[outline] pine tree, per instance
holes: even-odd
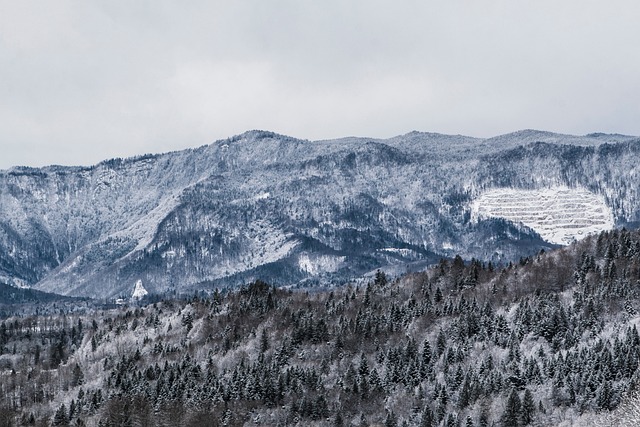
[[[266,329],[263,328],[261,335],[260,342],[260,349],[261,353],[262,353],[266,352],[269,348],[270,346],[267,334],[266,333]]]
[[[187,314],[182,316],[181,324],[186,327],[187,333],[192,329],[194,320],[192,315],[191,313],[187,313]]]
[[[384,287],[387,283],[387,278],[385,273],[379,269],[377,269],[375,277],[374,284],[379,287]]]
[[[434,423],[434,415],[432,411],[429,407],[425,407],[422,413],[420,425],[420,427],[433,427]]]
[[[533,420],[534,414],[536,410],[536,406],[531,392],[527,389],[525,389],[524,397],[523,397],[521,409],[520,419],[523,426],[529,425]]]
[[[458,404],[461,410],[467,407],[470,403],[471,397],[471,381],[468,375],[467,375],[462,386],[462,389],[460,390]]]
[[[398,427],[397,417],[393,411],[389,411],[386,418],[385,423],[385,427]]]
[[[447,338],[442,329],[440,329],[437,337],[436,344],[436,351],[437,356],[439,356],[443,354],[446,349],[447,343]]]
[[[440,287],[437,287],[435,293],[434,297],[434,301],[435,303],[439,303],[442,302],[443,298],[443,295],[441,290]]]
[[[420,368],[421,379],[426,379],[427,375],[431,370],[432,356],[432,351],[431,346],[428,340],[425,340],[423,347]]]
[[[503,427],[518,427],[521,409],[521,402],[517,392],[514,388],[510,394],[507,401],[505,411],[502,417]]]
[[[64,404],[62,404],[55,413],[52,424],[55,426],[68,426],[68,421],[67,415],[66,408]]]
[[[73,387],[75,387],[83,384],[84,382],[84,374],[82,370],[78,364],[75,364],[72,373],[72,379],[71,383]]]
[[[68,417],[70,421],[72,419],[76,412],[76,404],[74,399],[72,399],[70,403]]]
[[[488,412],[486,407],[483,407],[480,414],[478,422],[478,427],[489,427],[489,417]]]
[[[605,381],[603,385],[600,388],[597,393],[597,403],[598,407],[605,410],[609,410],[613,409],[612,406],[612,389],[610,381]]]

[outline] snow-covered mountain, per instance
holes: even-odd
[[[356,276],[388,265],[398,270],[414,269],[453,254],[490,260],[510,260],[571,239],[571,224],[585,224],[596,230],[614,225],[633,225],[640,220],[640,185],[637,167],[640,150],[640,138],[601,134],[574,136],[527,130],[488,139],[415,132],[389,139],[352,138],[324,141],[306,141],[257,130],[195,149],[126,159],[112,159],[91,167],[14,168],[0,172],[0,281],[71,295],[94,296],[130,296],[139,279],[149,292],[234,286],[259,277],[277,284],[314,283]],[[501,214],[495,207],[496,194],[527,190],[562,191],[584,195],[582,207],[532,203],[523,196],[512,212]],[[564,232],[554,234],[554,221],[536,223],[525,219],[546,214],[567,216]],[[601,215],[587,225],[583,214],[591,199],[601,201]]]

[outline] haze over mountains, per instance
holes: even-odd
[[[14,168],[0,172],[0,282],[68,295],[108,297],[131,294],[138,279],[149,292],[182,291],[240,285],[258,278],[280,285],[303,283],[309,285],[355,277],[383,266],[400,271],[419,268],[447,255],[506,262],[559,244],[535,223],[510,215],[491,214],[491,206],[477,208],[484,195],[497,191],[545,190],[565,194],[573,201],[577,193],[601,204],[599,213],[586,218],[578,205],[564,209],[555,204],[548,211],[564,217],[565,231],[582,224],[591,232],[616,226],[634,226],[640,219],[640,181],[637,168],[640,141],[637,137],[602,134],[574,136],[527,130],[488,139],[415,132],[388,139],[352,138],[324,141],[306,141],[262,131],[253,131],[191,150],[106,161],[91,167]],[[515,210],[540,208],[531,202],[529,208],[517,205]],[[562,243],[572,240],[572,233],[564,233]]]

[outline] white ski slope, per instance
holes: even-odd
[[[507,188],[492,189],[479,196],[472,204],[472,217],[476,220],[483,218],[502,218],[516,223],[520,223],[536,231],[542,238],[551,243],[566,245],[591,233],[595,233],[613,228],[614,222],[612,211],[605,203],[604,198],[584,189],[561,187],[532,190],[526,190]]]

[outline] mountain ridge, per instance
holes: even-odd
[[[255,130],[199,147],[166,153],[105,160],[93,166],[15,167],[0,173],[0,280],[61,294],[113,296],[128,292],[139,279],[152,292],[219,286],[237,286],[266,275],[279,285],[308,281],[329,283],[387,266],[429,262],[459,253],[468,259],[507,260],[554,247],[529,228],[513,222],[487,218],[472,222],[470,203],[487,189],[506,187],[526,189],[555,186],[580,187],[603,196],[618,225],[640,220],[639,198],[634,156],[640,153],[640,140],[632,136],[568,136],[537,131],[522,131],[488,139],[415,132],[386,139],[348,137],[336,140],[311,141]]]
[[[89,170],[105,164],[116,162],[133,162],[150,158],[204,149],[215,145],[235,142],[245,140],[251,136],[259,135],[261,140],[267,137],[280,138],[309,143],[334,143],[360,141],[391,141],[413,136],[426,136],[431,138],[469,140],[480,142],[498,141],[502,139],[517,140],[521,143],[527,143],[532,139],[542,142],[546,139],[550,139],[562,145],[575,145],[575,141],[589,141],[603,143],[617,143],[640,139],[640,136],[613,133],[595,132],[583,135],[564,134],[533,129],[525,129],[485,138],[459,134],[451,134],[413,130],[407,133],[386,138],[359,136],[351,136],[329,139],[322,139],[312,140],[299,138],[266,130],[252,129],[230,137],[216,140],[210,143],[197,146],[157,153],[153,152],[139,154],[126,157],[116,157],[105,159],[92,165],[66,165],[52,164],[41,166],[15,165],[5,169],[0,169],[0,174],[7,173],[20,173],[40,171],[52,171],[56,169],[67,169],[76,171]],[[603,137],[609,140],[602,141]]]

